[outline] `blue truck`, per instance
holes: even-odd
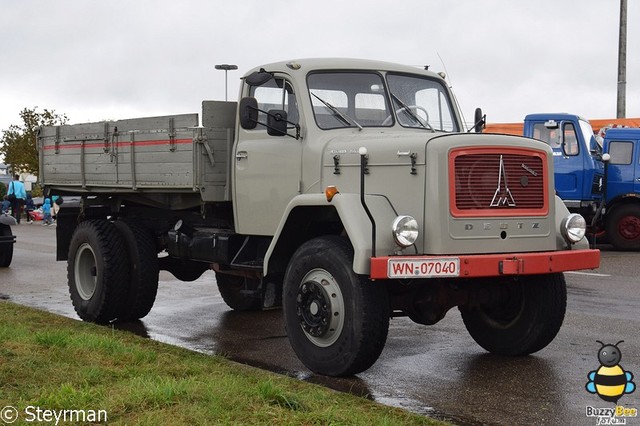
[[[589,121],[577,115],[562,113],[544,114],[530,114],[525,117],[523,135],[543,141],[550,145],[553,151],[555,171],[554,175],[556,192],[565,203],[569,210],[583,215],[589,225],[589,232],[595,238],[605,237],[618,250],[640,250],[640,128],[611,128],[599,134],[595,134]]]

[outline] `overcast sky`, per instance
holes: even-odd
[[[121,0],[3,0],[0,15],[0,129],[7,129],[10,124],[21,124],[18,111],[36,106],[67,114],[72,123],[199,111],[202,99],[224,99],[224,72],[213,70],[216,63],[238,64],[239,70],[229,72],[229,99],[237,99],[239,77],[255,65],[282,60],[311,57],[350,57],[376,59],[420,66],[428,64],[437,72],[445,69],[468,122],[473,116],[474,107],[481,106],[491,122],[520,122],[528,112],[574,112],[589,118],[611,118],[616,116],[617,62],[620,0],[457,1],[453,0],[324,0],[320,1],[268,0],[215,1]],[[640,1],[628,1],[627,117],[640,117]]]

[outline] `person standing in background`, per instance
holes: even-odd
[[[52,224],[52,213],[51,215],[52,207],[51,202],[49,198],[45,198],[44,203],[42,207],[43,215],[43,219],[42,226],[47,225],[47,226]]]
[[[19,181],[19,175],[15,173],[14,179],[9,185],[7,196],[10,200],[12,204],[12,215],[16,220],[19,225],[20,219],[22,208],[25,202],[26,197],[26,193],[25,188],[23,183]],[[11,197],[12,193],[16,197],[14,198]]]
[[[31,224],[33,221],[32,214],[35,209],[35,205],[32,196],[30,192],[27,192],[24,209],[27,217],[27,223]]]
[[[12,203],[8,200],[7,196],[6,195],[3,197],[2,206],[0,213],[4,214],[9,212]]]

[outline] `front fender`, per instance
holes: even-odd
[[[359,194],[345,194],[338,193],[328,202],[324,194],[306,194],[295,197],[288,205],[278,226],[276,232],[266,253],[264,263],[264,274],[267,275],[272,267],[286,258],[287,263],[292,250],[308,239],[319,235],[311,234],[306,237],[296,239],[295,234],[303,232],[307,225],[317,220],[325,220],[330,209],[333,216],[338,218],[354,249],[353,269],[357,274],[370,275],[370,260],[372,256],[372,225],[370,220],[362,206]],[[379,195],[366,195],[365,200],[376,224],[376,255],[391,255],[399,248],[395,245],[391,230],[391,224],[397,215],[392,205],[386,197]],[[284,248],[291,244],[292,236],[295,241],[295,247]]]
[[[566,206],[560,197],[559,198],[556,194],[555,199],[555,209],[556,243],[556,250],[567,250],[567,243],[564,239],[562,235],[561,226],[563,219],[570,214],[570,213]],[[589,249],[589,243],[586,237],[582,237],[584,238],[572,246],[572,248],[577,249]]]
[[[6,225],[9,226],[17,225],[16,219],[14,217],[7,214],[1,214],[0,217],[0,224]]]

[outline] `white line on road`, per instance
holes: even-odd
[[[599,277],[609,277],[612,275],[608,274],[592,273],[588,272],[574,271],[568,271],[564,273],[572,274],[585,275]]]

